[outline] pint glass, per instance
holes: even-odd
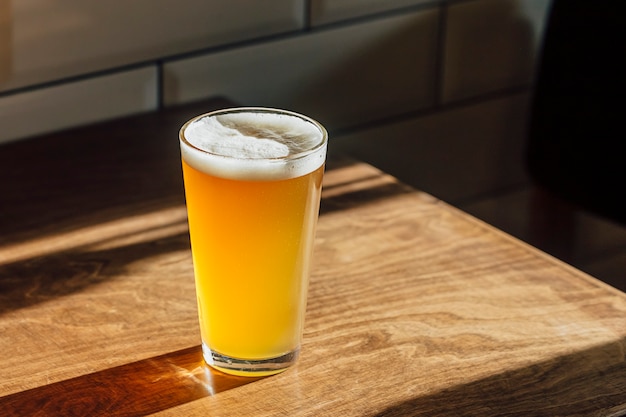
[[[293,364],[298,356],[305,314],[308,282],[327,146],[327,133],[323,126],[308,117],[288,111],[264,108],[236,108],[216,111],[190,119],[179,131],[186,200],[204,360],[211,366],[226,373],[252,376],[278,373]]]

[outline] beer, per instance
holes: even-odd
[[[193,119],[181,129],[181,151],[200,325],[205,360],[211,365],[225,372],[243,375],[267,375],[286,369],[297,357],[303,325],[315,229],[318,213],[326,149],[326,133],[320,125],[304,116],[272,109],[246,108],[216,112]]]

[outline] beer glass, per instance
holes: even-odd
[[[284,110],[264,108],[233,108],[220,110],[195,117],[182,126],[179,134],[191,246],[204,360],[211,366],[225,373],[248,376],[269,375],[283,371],[295,362],[298,356],[305,314],[308,282],[327,146],[327,133],[322,125],[308,117]]]

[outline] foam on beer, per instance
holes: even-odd
[[[268,109],[247,109],[247,112],[216,112],[197,117],[186,124],[181,130],[181,151],[183,159],[194,168],[211,175],[227,178],[243,180],[274,180],[292,178],[304,175],[318,168],[324,163],[326,151],[326,133],[320,125],[301,116],[287,112],[275,113]]]

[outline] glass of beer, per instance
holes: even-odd
[[[234,108],[220,110],[195,117],[182,126],[179,134],[203,354],[205,361],[214,368],[229,374],[252,376],[271,375],[287,369],[298,357],[303,327],[315,230],[319,211],[322,179],[326,157],[327,133],[322,125],[308,117],[284,110],[264,108]]]

